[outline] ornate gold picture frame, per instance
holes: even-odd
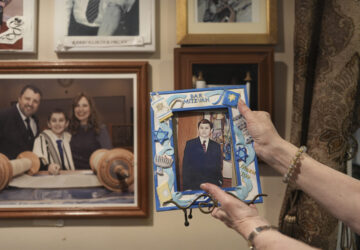
[[[177,32],[177,43],[180,44],[275,44],[277,41],[277,0],[252,0],[250,1],[252,16],[250,21],[240,22],[199,22],[200,6],[207,4],[200,2],[203,0],[177,0],[176,2]]]

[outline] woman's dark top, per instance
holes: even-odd
[[[112,147],[110,138],[105,126],[105,125],[100,127],[99,135],[95,131],[92,127],[87,128],[86,126],[81,126],[76,134],[72,135],[70,143],[74,164],[76,170],[83,169],[90,169],[90,164],[89,162],[91,154],[98,149],[103,148],[107,149],[111,149]]]

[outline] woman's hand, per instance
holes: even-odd
[[[54,175],[58,175],[60,173],[60,169],[61,169],[59,165],[57,164],[52,163],[52,165],[51,163],[48,167],[48,170],[49,174]]]
[[[240,112],[246,120],[247,124],[247,129],[254,141],[254,148],[258,156],[266,162],[271,165],[273,162],[273,156],[271,152],[274,152],[274,148],[281,144],[285,142],[279,135],[274,126],[271,120],[269,113],[262,111],[253,111],[248,108],[244,102],[240,100],[238,104],[238,108]]]
[[[238,199],[226,193],[221,189],[217,186],[209,183],[201,184],[201,188],[208,193],[222,205],[214,209],[212,213],[213,217],[220,220],[229,227],[233,229],[242,235],[246,240],[252,231],[252,230],[258,226],[269,225],[267,221],[259,216],[257,209],[252,203],[250,206]]]

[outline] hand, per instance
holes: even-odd
[[[0,1],[0,6],[4,8],[5,7],[13,0],[2,0],[4,1]]]
[[[51,163],[48,167],[48,170],[49,174],[54,175],[58,175],[60,173],[60,169],[61,169],[59,165],[57,164],[52,163],[52,165]]]
[[[273,151],[272,147],[278,143],[283,143],[284,141],[279,135],[274,126],[271,120],[269,113],[262,111],[254,111],[250,110],[242,100],[239,99],[238,108],[241,114],[245,117],[247,124],[247,129],[254,141],[254,148],[258,156],[266,162],[271,165],[272,159],[273,158],[271,154]]]
[[[250,206],[238,199],[226,193],[221,189],[217,186],[209,183],[205,183],[200,186],[204,191],[208,193],[222,205],[215,208],[212,212],[213,217],[220,220],[229,227],[233,229],[242,235],[246,240],[252,231],[252,230],[258,226],[269,225],[269,224],[266,220],[259,216],[257,209],[252,203]]]
[[[98,34],[96,35],[101,36],[109,36],[113,35],[117,28],[121,17],[121,11],[120,7],[116,4],[112,2],[109,2],[105,10],[103,21],[101,23],[99,27]]]

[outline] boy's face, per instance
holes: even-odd
[[[53,113],[51,116],[50,120],[48,121],[48,125],[49,129],[51,129],[53,133],[60,137],[64,131],[67,127],[69,122],[66,119],[64,114],[62,113]]]
[[[203,138],[209,138],[211,133],[211,131],[210,124],[200,124],[198,130],[199,136]]]

